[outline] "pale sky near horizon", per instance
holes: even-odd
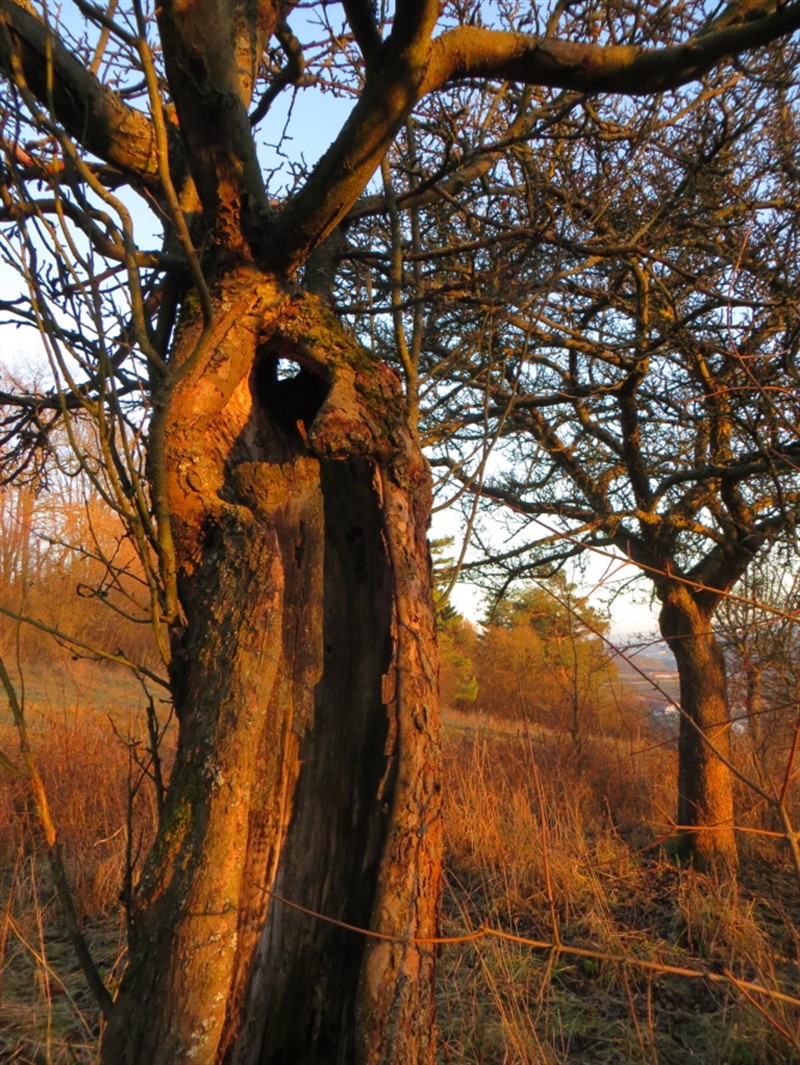
[[[622,591],[613,598],[610,607],[610,635],[612,639],[623,640],[638,636],[646,637],[658,633],[657,607],[649,602],[650,584],[646,577],[640,575],[632,589]],[[568,567],[566,572],[569,579],[575,583],[579,595],[588,597],[599,610],[614,587],[624,581],[629,583],[636,574],[636,568],[621,558],[614,559],[604,555],[587,552],[584,557],[583,573]],[[465,579],[457,583],[450,598],[452,605],[471,622],[478,623],[485,613],[485,594]],[[461,549],[461,532],[456,514],[440,511],[433,516],[430,534],[432,540],[453,536],[455,544],[445,554],[457,557]],[[517,586],[524,588],[524,579]],[[498,533],[498,543],[503,535]]]

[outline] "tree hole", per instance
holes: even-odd
[[[259,404],[271,424],[282,430],[287,435],[305,437],[330,390],[330,384],[316,371],[296,360],[271,352],[263,355],[256,364],[254,376],[254,391]]]

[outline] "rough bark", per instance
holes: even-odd
[[[737,864],[737,850],[734,828],[733,775],[728,764],[731,755],[730,724],[724,657],[712,629],[710,612],[700,608],[690,589],[685,585],[676,583],[661,590],[660,629],[676,659],[679,677],[681,712],[679,743],[678,797],[676,850],[679,857],[692,861],[698,868],[734,870]]]
[[[173,678],[182,736],[164,824],[143,885],[129,967],[103,1045],[103,1061],[110,1063],[204,1063],[425,1062],[433,1057],[433,950],[408,938],[431,938],[437,930],[440,864],[435,642],[426,531],[429,508],[428,469],[407,426],[396,377],[369,357],[313,298],[295,294],[250,269],[229,277],[215,294],[216,321],[209,340],[192,356],[200,326],[186,326],[179,342],[186,369],[168,404],[162,447],[174,527],[185,629],[174,631]],[[281,898],[338,921],[395,938],[375,941],[290,907]],[[280,377],[278,359],[294,360],[297,376]]]

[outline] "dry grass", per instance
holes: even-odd
[[[123,738],[143,736],[143,722],[126,704],[131,690],[120,680],[122,698],[113,698],[115,683],[106,670],[98,690],[113,694],[96,705],[28,703],[26,713],[33,755],[45,784],[81,926],[103,975],[113,984],[124,954],[125,916],[121,896],[130,859],[135,877],[155,829],[157,813],[153,788],[141,782],[141,772]],[[39,824],[25,781],[2,772],[0,784],[0,1061],[56,1064],[95,1061],[100,1018],[74,956],[55,893]],[[0,749],[13,756],[18,737],[8,720],[0,722]]]
[[[791,993],[796,986],[800,941],[796,880],[775,845],[747,848],[739,886],[712,881],[666,862],[654,848],[647,849],[674,803],[674,752],[660,747],[641,755],[620,740],[587,739],[579,750],[568,740],[548,731],[454,716],[445,728],[447,871],[444,930],[454,935],[485,924],[527,939],[563,945],[559,951],[493,938],[441,948],[440,987],[441,1065],[570,1065],[574,1063],[672,1065],[776,1065],[800,1060],[797,1012],[761,996],[752,998],[729,982],[715,983],[658,972],[659,964],[711,970]],[[119,735],[144,734],[143,719],[132,716],[127,699],[103,698],[93,705],[28,706],[34,751],[49,793],[84,930],[112,985],[124,957],[125,917],[120,901],[130,829],[136,855],[144,850],[156,824],[156,806],[151,786],[140,787],[129,818],[128,796],[139,771],[108,721],[110,709]],[[71,954],[29,800],[21,782],[0,775],[0,1061],[62,1064],[95,1061],[100,1019]],[[0,746],[9,753],[15,744],[10,724],[0,724]],[[572,946],[594,952],[583,957],[569,953]]]
[[[713,881],[664,861],[656,849],[640,850],[644,842],[655,838],[654,822],[673,806],[674,755],[662,748],[649,752],[646,763],[623,744],[600,739],[587,741],[580,753],[554,735],[538,730],[510,734],[493,722],[467,727],[461,720],[446,730],[448,875],[445,911],[446,932],[455,935],[484,923],[535,941],[562,944],[565,949],[548,951],[494,939],[481,940],[478,948],[454,946],[443,949],[441,988],[442,1061],[450,1063],[615,1063],[766,1065],[800,1060],[798,1011],[760,996],[749,997],[730,982],[715,983],[658,972],[660,964],[725,973],[792,994],[797,987],[797,936],[778,924],[779,912],[795,928],[778,890],[773,905],[762,894],[765,881],[780,879],[788,899],[796,889],[774,847],[771,866],[744,867],[740,886]],[[594,952],[593,957],[570,955],[571,946]]]

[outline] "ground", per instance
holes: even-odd
[[[726,1065],[767,1065],[800,1061],[800,1009],[749,986],[793,994],[800,954],[800,909],[796,879],[779,844],[745,836],[739,884],[715,881],[673,865],[653,845],[673,804],[674,752],[668,747],[596,736],[577,749],[568,736],[523,724],[453,713],[445,718],[445,768],[447,863],[444,934],[455,939],[486,928],[484,936],[442,945],[439,970],[440,1061],[445,1065],[636,1063]],[[126,915],[119,901],[126,861],[129,786],[141,777],[134,757],[144,746],[140,688],[112,670],[79,665],[31,676],[29,705],[32,739],[61,829],[82,923],[102,971],[113,984],[123,963]],[[22,783],[6,775],[0,778],[0,869],[3,887],[0,932],[0,1061],[56,1064],[94,1061],[100,1022],[66,939]],[[140,781],[131,819],[134,874],[158,815],[150,783]],[[3,718],[0,750],[14,752],[15,736]]]

